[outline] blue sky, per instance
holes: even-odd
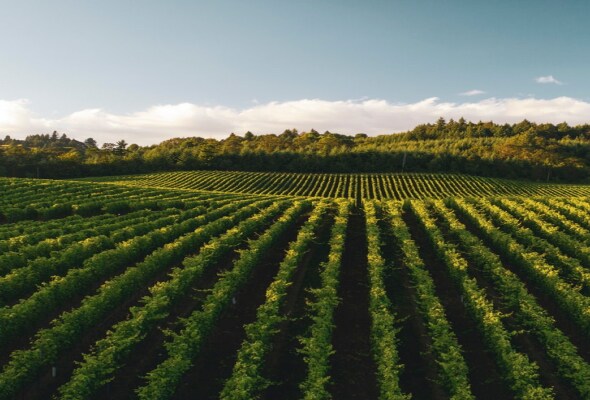
[[[73,136],[87,135],[124,136],[144,144],[179,135],[219,136],[240,129],[281,131],[288,127],[332,129],[383,133],[406,129],[418,122],[429,122],[439,114],[452,117],[456,112],[475,118],[513,121],[530,112],[531,107],[506,109],[509,100],[542,101],[549,113],[530,113],[530,120],[567,120],[572,123],[590,122],[590,115],[572,115],[570,101],[581,114],[590,100],[590,31],[587,27],[590,1],[351,1],[347,0],[285,1],[0,1],[0,132],[18,136],[56,128]],[[388,114],[363,119],[378,101],[384,107],[406,106],[388,126]],[[369,104],[369,109],[359,110],[349,125],[336,123],[344,104]],[[427,112],[411,114],[412,106],[426,102],[437,107]],[[470,96],[459,94],[477,90],[483,92]],[[238,125],[224,121],[224,117],[240,121]],[[308,106],[310,113],[294,112]],[[271,112],[284,112],[272,120]],[[202,118],[214,116],[214,122]]]

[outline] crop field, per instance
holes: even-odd
[[[547,185],[448,175],[308,175],[207,172],[175,172],[139,176],[95,179],[101,182],[0,179],[0,399],[330,399],[590,399],[590,186]]]
[[[106,182],[131,186],[214,191],[236,193],[265,194],[296,196],[365,199],[392,199],[396,200],[430,198],[443,198],[455,196],[467,197],[504,196],[590,196],[590,185],[543,184],[463,175],[406,173],[372,174],[320,174],[220,171],[185,171],[111,177],[86,178],[82,180],[101,182]]]

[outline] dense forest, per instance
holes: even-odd
[[[572,127],[567,124],[537,124],[525,120],[516,124],[496,124],[492,122],[467,123],[464,119],[446,121],[441,118],[436,123],[419,125],[409,132],[370,137],[362,133],[350,136],[329,132],[320,133],[314,130],[305,132],[289,129],[280,134],[255,135],[250,132],[240,135],[232,134],[221,140],[200,137],[174,138],[152,146],[128,145],[123,139],[115,143],[104,143],[100,148],[94,139],[89,138],[82,142],[57,133],[27,136],[23,141],[7,137],[0,141],[0,176],[55,178],[127,174],[171,170],[214,169],[219,170],[323,172],[448,172],[487,176],[549,181],[587,181],[590,174],[590,124]]]

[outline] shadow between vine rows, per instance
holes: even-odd
[[[160,272],[153,278],[145,286],[128,297],[124,302],[120,304],[104,319],[91,330],[86,331],[84,334],[74,345],[67,349],[53,365],[57,370],[57,376],[53,378],[51,367],[47,367],[34,381],[34,383],[23,389],[19,394],[19,398],[28,399],[45,399],[50,398],[52,394],[56,392],[59,387],[68,381],[75,367],[75,363],[82,360],[82,355],[89,352],[93,344],[104,337],[107,331],[115,324],[125,319],[129,316],[129,309],[134,306],[140,305],[140,301],[142,297],[149,295],[149,288],[158,282],[168,280],[168,275],[174,266],[182,266],[178,263],[169,266]],[[198,254],[198,249],[195,249],[195,253],[186,254],[185,257]]]
[[[320,286],[319,270],[320,264],[327,260],[329,249],[328,242],[334,218],[332,214],[325,217],[317,233],[317,239],[309,252],[297,270],[293,280],[293,284],[289,287],[282,313],[286,316],[286,320],[280,325],[279,330],[265,364],[264,375],[272,383],[264,392],[261,398],[287,400],[300,398],[301,394],[298,385],[305,378],[306,368],[303,358],[297,351],[300,347],[298,337],[303,336],[306,332],[310,325],[310,319],[306,312],[306,302],[308,298],[306,290]]]
[[[263,260],[254,270],[245,285],[239,289],[235,296],[235,304],[231,303],[223,313],[203,345],[202,350],[191,369],[184,376],[173,398],[178,399],[194,398],[211,399],[217,399],[225,381],[231,375],[238,351],[245,337],[244,326],[256,319],[257,308],[264,302],[267,288],[273,280],[278,270],[278,266],[283,259],[290,242],[296,239],[297,234],[308,215],[301,217],[297,222],[289,227],[269,253],[265,255]]]
[[[341,300],[335,311],[334,318],[335,327],[332,341],[334,352],[331,360],[333,384],[330,389],[333,398],[368,399],[378,398],[378,390],[376,378],[376,366],[372,357],[370,338],[371,320],[369,313],[369,288],[367,264],[367,245],[365,217],[362,209],[355,207],[351,212],[349,217],[344,251],[342,257],[338,294]]]
[[[474,396],[479,399],[508,399],[514,397],[505,383],[492,355],[485,347],[482,334],[467,312],[457,288],[446,270],[446,266],[440,260],[428,240],[427,234],[421,226],[417,218],[412,212],[404,211],[402,216],[411,233],[413,239],[419,248],[419,253],[435,283],[435,291],[445,310],[447,318],[451,325],[463,350],[463,354],[469,370],[469,379]]]
[[[389,218],[379,218],[379,227],[381,234],[382,245],[381,250],[386,262],[386,273],[384,277],[387,293],[400,325],[398,349],[401,362],[404,366],[400,376],[400,385],[404,393],[411,393],[416,399],[442,399],[447,398],[442,388],[437,382],[438,376],[436,361],[431,351],[432,343],[423,319],[418,308],[416,297],[416,291],[410,280],[409,273],[402,260],[401,250],[391,231]]]
[[[482,234],[477,227],[459,213],[456,213],[457,217],[466,227],[469,231],[483,241],[484,244],[500,257],[501,262],[506,269],[512,272],[524,283],[526,288],[536,299],[538,303],[555,321],[556,327],[562,331],[572,342],[578,349],[578,353],[586,362],[590,363],[590,342],[582,333],[573,320],[567,317],[567,315],[551,297],[545,293],[541,287],[537,284],[525,273],[519,267],[513,267],[515,260],[508,256],[488,239],[486,235]]]
[[[541,384],[546,387],[553,387],[556,397],[560,399],[577,399],[576,389],[572,387],[570,383],[561,378],[557,369],[552,360],[547,356],[542,344],[538,341],[536,337],[524,329],[512,313],[514,310],[508,308],[500,293],[496,289],[493,284],[490,277],[486,276],[485,272],[475,266],[470,256],[469,249],[465,249],[455,240],[451,237],[446,226],[438,221],[438,225],[446,240],[460,246],[464,252],[463,254],[469,266],[467,270],[468,274],[475,279],[479,287],[484,289],[487,296],[494,304],[494,308],[503,313],[504,317],[502,321],[508,332],[512,332],[511,342],[514,348],[518,351],[526,355],[539,366],[539,374]]]

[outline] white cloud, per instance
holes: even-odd
[[[500,123],[514,123],[526,118],[531,121],[559,123],[565,121],[573,125],[590,122],[590,102],[567,97],[548,99],[524,98],[492,98],[468,102],[446,102],[435,97],[412,103],[394,103],[377,99],[330,101],[318,99],[307,99],[253,105],[244,109],[237,109],[220,106],[204,106],[187,103],[154,106],[142,111],[125,114],[116,114],[100,109],[84,109],[59,118],[39,116],[30,110],[30,104],[27,100],[0,101],[0,134],[21,137],[35,133],[49,133],[55,130],[81,140],[91,136],[101,143],[125,139],[128,143],[153,144],[172,137],[195,136],[223,138],[232,132],[242,134],[249,130],[257,134],[279,133],[288,128],[303,130],[315,129],[321,132],[327,130],[346,134],[365,133],[373,135],[408,130],[421,123],[433,122],[440,117],[457,119],[461,117],[471,121],[490,120]]]
[[[478,89],[474,89],[472,90],[471,90],[459,93],[459,95],[464,96],[474,96],[484,94],[486,92]]]
[[[20,99],[12,101],[2,100],[0,98],[0,132],[8,132],[13,131],[18,132],[22,132],[35,128],[31,125],[33,122],[33,115],[28,108],[29,102],[24,99]]]
[[[535,80],[537,83],[546,84],[553,84],[562,85],[563,83],[551,75],[547,75],[549,76],[542,76],[535,78]]]

